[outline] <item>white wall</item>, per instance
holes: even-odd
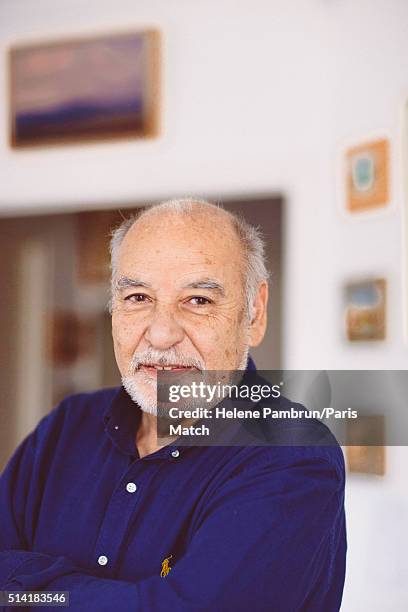
[[[192,193],[220,197],[224,194],[251,193],[283,193],[287,198],[285,289],[284,365],[289,368],[407,368],[407,348],[403,339],[403,304],[402,161],[401,141],[403,97],[408,95],[408,3],[404,0],[218,0],[139,0],[3,0],[0,6],[0,58],[9,43],[82,33],[156,26],[163,31],[164,72],[163,129],[161,138],[147,142],[121,142],[40,150],[11,151],[6,144],[6,95],[0,95],[0,213],[44,209],[72,209]],[[408,467],[408,449],[389,449],[387,476],[382,479],[350,478],[347,495],[349,538],[349,569],[343,611],[407,610],[407,522],[408,498],[405,471]],[[342,147],[374,135],[390,136],[392,149],[392,204],[386,211],[351,220],[341,213],[337,169]],[[346,345],[341,338],[339,305],[343,280],[368,273],[385,275],[389,281],[388,341],[367,347]]]

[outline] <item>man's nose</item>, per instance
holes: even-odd
[[[184,329],[176,319],[174,311],[174,307],[166,304],[156,304],[153,316],[145,332],[145,338],[154,349],[165,350],[182,341],[184,337]]]

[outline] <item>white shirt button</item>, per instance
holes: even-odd
[[[126,486],[126,490],[130,493],[134,493],[137,489],[137,485],[135,483],[131,482],[128,482]]]
[[[171,454],[172,457],[177,458],[179,457],[180,453],[178,449],[176,449],[172,451]]]
[[[103,566],[107,564],[108,562],[108,558],[104,555],[100,555],[98,559],[98,564]]]

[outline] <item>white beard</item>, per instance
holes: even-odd
[[[122,382],[123,386],[132,400],[140,407],[143,412],[157,416],[165,416],[168,411],[164,411],[163,415],[158,415],[157,404],[157,386],[156,382],[147,376],[143,376],[144,379],[142,384],[138,377],[144,373],[140,372],[134,374],[130,374],[126,376],[122,376]],[[243,354],[238,368],[236,369],[243,371],[246,369],[248,360],[249,347],[246,347]],[[148,391],[146,390],[146,386],[150,387]],[[172,359],[173,363],[178,360]]]
[[[144,381],[151,386],[151,393],[146,393],[145,389],[141,388],[139,381],[135,380],[135,376],[126,376],[122,378],[122,383],[128,394],[135,403],[138,404],[142,411],[157,416],[157,391],[155,381],[148,381],[146,376]]]

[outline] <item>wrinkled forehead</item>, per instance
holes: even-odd
[[[240,290],[242,285],[245,261],[243,247],[230,218],[225,211],[215,209],[214,213],[210,212],[196,212],[189,214],[151,212],[135,222],[126,235],[119,249],[117,273],[119,275],[142,271],[153,274],[169,274],[173,277],[207,273],[215,274],[227,283],[238,283]]]

